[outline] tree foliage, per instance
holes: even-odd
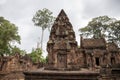
[[[11,43],[14,42],[20,43],[20,36],[18,34],[18,29],[15,25],[15,24],[12,23],[2,17],[0,17],[0,55],[4,56],[5,55],[9,55],[11,51],[12,47]]]
[[[120,46],[120,20],[119,20],[115,21],[115,22],[110,24],[109,36],[108,36],[110,41],[114,41],[115,42]]]
[[[11,51],[11,55],[18,53],[23,56],[28,53],[24,50],[22,50],[16,46],[14,46]]]
[[[114,18],[110,18],[107,16],[98,16],[100,17],[93,18],[92,21],[89,22],[87,26],[84,27],[79,29],[79,30],[81,33],[82,34],[87,37],[90,36],[88,37],[99,38],[103,37],[109,41],[113,41],[117,43],[118,44],[120,44],[120,20],[118,20]]]
[[[52,12],[49,10],[45,8],[41,10],[38,10],[34,16],[33,17],[32,21],[33,21],[35,26],[41,27],[42,31],[41,38],[41,48],[42,50],[42,45],[43,41],[44,31],[46,28],[50,29],[50,27],[54,20],[54,17],[52,16]]]
[[[83,35],[87,36],[91,36],[95,38],[106,37],[108,37],[108,34],[110,27],[109,25],[112,23],[114,23],[116,20],[112,18],[110,18],[107,16],[98,16],[100,17],[93,18],[92,21],[89,22],[88,25],[83,28],[80,28],[79,30]]]
[[[29,54],[33,61],[33,62],[37,63],[36,62],[38,63],[41,62],[45,63],[46,61],[46,60],[42,55],[42,50],[39,48],[35,49],[34,48],[30,54]]]

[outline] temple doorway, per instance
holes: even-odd
[[[59,68],[66,68],[67,66],[67,55],[65,54],[60,54],[60,52],[57,56],[57,63]]]
[[[99,66],[100,65],[99,58],[100,57],[96,57],[95,60],[97,66]]]

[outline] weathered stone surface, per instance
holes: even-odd
[[[35,80],[98,80],[97,76],[99,76],[99,73],[87,70],[86,71],[82,70],[84,71],[80,70],[82,71],[57,71],[45,70],[41,71],[37,70],[39,71],[34,71],[25,73],[26,77],[25,75],[25,80],[32,80],[30,79]]]
[[[48,43],[47,42],[48,59],[48,66],[43,69],[38,70],[34,71],[29,71],[24,73],[25,75],[25,80],[31,80],[29,79],[36,80],[97,80],[98,72],[92,71],[88,69],[79,69],[83,66],[84,62],[83,57],[83,53],[78,48],[77,41],[76,43],[75,36],[75,31],[74,33],[73,28],[67,16],[63,10],[61,10],[60,14],[59,14],[54,23],[51,29],[51,31]]]
[[[33,65],[33,63],[31,59],[28,55],[22,56],[17,53],[15,55],[11,56],[6,56],[0,57],[0,80],[17,80],[15,79],[20,80],[24,80],[24,76],[23,71],[25,71],[37,69],[37,67]]]
[[[89,39],[87,38],[83,39],[82,35],[81,38],[80,42],[81,44],[79,49],[75,38],[75,33],[73,30],[73,28],[67,16],[63,10],[61,10],[60,14],[59,14],[54,23],[51,29],[51,30],[48,43],[47,42],[48,60],[48,66],[44,68],[34,71],[29,71],[24,73],[25,75],[25,80],[120,80],[120,76],[119,71],[120,73],[120,67],[115,68],[111,68],[113,67],[113,65],[120,63],[120,50],[117,45],[114,44],[116,43],[107,43],[104,38],[99,39],[89,38]]]
[[[113,43],[107,43],[104,38],[96,39],[97,38],[93,39],[95,38],[90,38],[86,39],[88,38],[83,39],[82,35],[81,38],[81,44],[80,48],[82,51],[80,52],[82,52],[84,56],[83,55],[84,65],[86,65],[88,68],[99,69],[103,66],[111,65],[111,66],[115,64],[120,63],[120,62],[117,61],[120,61],[120,53],[118,47],[115,43],[111,42]]]
[[[60,14],[59,14],[54,23],[51,29],[51,31],[48,43],[47,43],[48,59],[49,63],[48,61],[49,66],[45,69],[51,69],[51,67],[55,69],[58,69],[56,68],[67,70],[65,69],[79,68],[77,64],[78,64],[78,57],[80,57],[76,55],[80,53],[78,53],[78,48],[77,43],[75,39],[75,31],[74,33],[73,28],[67,16],[63,10],[61,10]]]

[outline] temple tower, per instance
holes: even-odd
[[[65,10],[61,10],[61,11],[55,21],[51,29],[51,30],[48,43],[47,43],[48,59],[49,62],[48,63],[49,67],[48,65],[48,69],[65,69],[63,70],[67,69],[78,68],[77,65],[77,64],[78,48],[76,40],[75,33],[73,30],[73,28],[65,12],[63,11]]]

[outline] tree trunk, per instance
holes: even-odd
[[[43,42],[44,30],[45,29],[42,29],[41,40],[41,49],[42,51]]]

